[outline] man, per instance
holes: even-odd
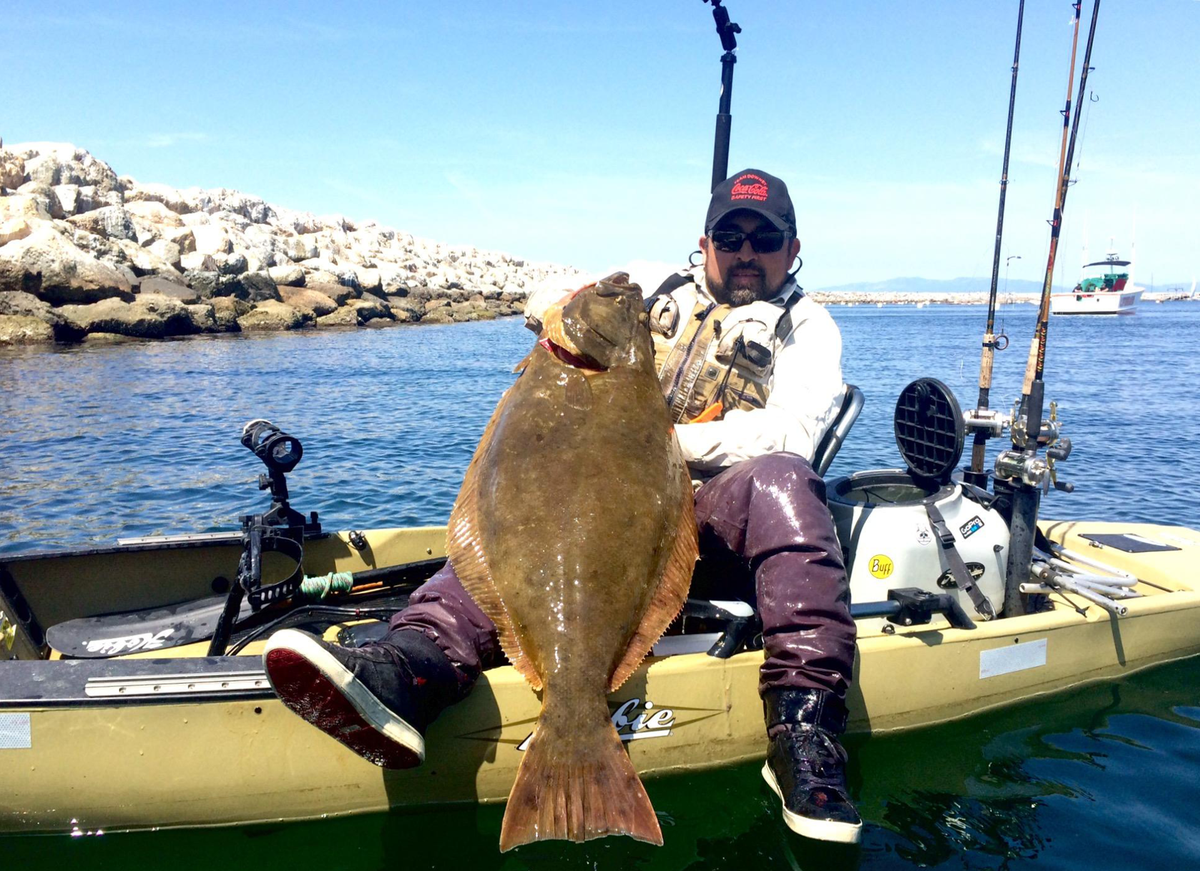
[[[788,270],[800,251],[793,206],[784,182],[764,172],[746,169],[714,190],[699,245],[703,263],[670,277],[647,301],[659,376],[686,461],[701,483],[695,497],[702,557],[692,587],[698,592],[717,581],[755,599],[763,622],[764,660],[760,680],[769,743],[763,777],[781,798],[786,824],[804,836],[840,842],[858,841],[862,822],[845,792],[845,753],[836,739],[846,726],[845,700],[856,642],[841,551],[824,499],[824,485],[808,462],[842,403],[841,338],[829,314],[802,293]],[[330,645],[292,629],[273,635],[264,654],[268,677],[285,704],[359,754],[384,767],[412,767],[423,761],[425,727],[448,705],[467,695],[483,668],[503,662],[494,626],[465,592],[449,564],[414,593],[382,642],[352,650]],[[531,297],[526,316],[534,329],[559,292]]]

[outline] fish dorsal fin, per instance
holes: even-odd
[[[513,368],[512,373],[522,373],[532,361],[538,349],[536,344],[533,349]]]
[[[512,664],[536,690],[542,690],[542,682],[533,664],[525,655],[515,632],[512,620],[497,589],[483,549],[483,544],[478,524],[479,480],[480,459],[489,450],[496,422],[504,412],[509,393],[498,405],[482,437],[478,448],[465,474],[464,481],[451,514],[447,531],[447,555],[451,565],[464,588],[483,612],[497,627],[500,646]]]
[[[614,692],[637,670],[654,644],[685,606],[698,553],[698,538],[694,512],[693,490],[685,468],[681,478],[681,510],[672,549],[662,576],[649,605],[614,672],[607,691]]]

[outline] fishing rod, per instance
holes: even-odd
[[[968,419],[968,426],[974,429],[971,466],[964,476],[966,483],[986,489],[988,476],[984,469],[987,438],[993,435],[998,436],[1003,432],[1003,423],[998,414],[988,413],[994,356],[995,351],[1007,347],[1007,337],[1001,345],[994,331],[1008,173],[1023,21],[1024,0],[1020,0],[1018,14],[1007,121],[992,272],[988,303],[987,321],[982,346],[977,407]]]
[[[996,478],[1005,480],[1012,491],[1010,535],[1004,610],[1010,616],[1025,613],[1019,585],[1030,577],[1037,516],[1041,493],[1052,485],[1057,489],[1070,493],[1074,486],[1057,480],[1054,462],[1068,459],[1071,449],[1070,439],[1060,437],[1054,402],[1049,420],[1043,422],[1045,355],[1054,265],[1070,179],[1070,171],[1082,110],[1082,101],[1076,106],[1073,121],[1071,117],[1071,102],[1082,0],[1075,0],[1074,32],[1066,102],[1063,111],[1063,135],[1049,249],[1037,324],[1031,346],[1019,408],[1011,425],[1012,450],[1003,452],[996,458]],[[1095,0],[1080,81],[1079,94],[1085,93],[1100,1]],[[1045,461],[1037,457],[1038,447],[1047,447]]]
[[[728,162],[732,117],[730,113],[734,66],[736,59],[734,52],[737,46],[736,34],[741,32],[740,26],[730,20],[729,12],[721,5],[723,0],[702,0],[713,5],[712,12],[717,32],[720,38],[724,52],[721,58],[722,70],[722,84],[716,123],[711,190],[715,190],[717,186],[728,177]]]

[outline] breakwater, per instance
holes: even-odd
[[[339,215],[319,216],[270,204],[259,197],[228,189],[175,188],[118,175],[108,164],[70,143],[26,143],[4,147],[0,141],[0,345],[44,342],[111,341],[202,333],[377,326],[399,323],[443,323],[484,320],[520,312],[529,289],[549,280],[573,287],[579,280],[576,269],[463,246],[449,246],[369,221],[361,223]]]

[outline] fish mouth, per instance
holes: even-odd
[[[539,339],[539,344],[558,359],[570,366],[580,369],[596,371],[607,371],[606,367],[589,358],[578,356],[547,337]]]

